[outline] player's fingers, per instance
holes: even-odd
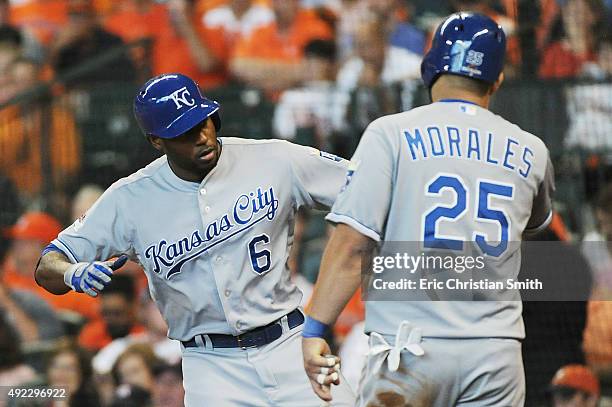
[[[339,377],[338,373],[334,372],[328,375],[320,373],[321,374],[314,375],[315,379],[316,382],[321,385],[329,385],[333,383],[339,383]]]
[[[83,292],[92,297],[96,297],[98,296],[98,292],[92,287],[91,287],[87,281],[84,281],[83,284],[82,288]]]
[[[89,274],[88,272],[89,277],[90,277],[100,282],[105,285],[107,285],[111,282],[111,278],[108,274],[98,270],[99,269],[93,269]]]
[[[94,276],[90,275],[85,278],[85,283],[86,283],[93,288],[99,291],[101,291],[105,288],[105,284],[94,277]]]
[[[113,262],[107,265],[109,266],[111,270],[115,271],[122,267],[127,261],[128,260],[128,256],[124,254],[123,253],[120,257]]]
[[[322,367],[317,365],[313,365],[309,364],[306,368],[307,373],[315,375],[318,374],[323,374],[328,375],[334,372],[338,372],[339,370],[339,364],[336,365],[331,367],[326,367],[328,366]]]
[[[93,263],[90,269],[89,270],[90,274],[95,274],[99,276],[105,276],[109,278],[109,282],[113,274],[113,270],[110,267],[103,263]]]
[[[311,379],[310,382],[311,382],[311,386],[313,390],[318,397],[324,401],[328,402],[332,400],[331,393],[329,386],[321,385],[315,381]]]
[[[322,355],[310,354],[307,361],[309,365],[320,367],[333,367],[339,363],[339,357],[332,355]]]
[[[110,283],[111,279],[112,275],[113,277],[112,270],[103,266],[99,267],[93,267],[89,270],[88,274],[91,276],[95,276],[98,281],[100,281],[106,285],[106,284]]]

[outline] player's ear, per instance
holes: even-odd
[[[501,72],[498,77],[496,81],[494,83],[491,88],[491,94],[495,93],[500,87],[504,80],[504,74],[505,73]]]
[[[147,135],[147,138],[151,145],[157,150],[161,152],[163,152],[163,148],[161,138],[153,135]]]

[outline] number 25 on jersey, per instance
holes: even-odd
[[[425,248],[463,250],[463,242],[473,239],[484,254],[495,257],[501,256],[507,248],[510,237],[510,220],[504,210],[500,208],[492,209],[490,199],[494,197],[509,200],[513,199],[514,189],[512,185],[502,184],[486,180],[478,180],[476,194],[469,193],[468,189],[463,181],[459,176],[450,174],[439,174],[427,184],[425,194],[429,196],[438,197],[446,190],[452,190],[455,196],[454,203],[450,206],[437,205],[430,209],[423,217],[423,240]],[[494,245],[487,242],[487,236],[478,231],[474,231],[473,236],[443,236],[439,230],[443,225],[438,224],[441,219],[447,219],[447,222],[456,222],[468,214],[468,195],[475,195],[475,211],[474,215],[477,222],[485,222],[497,225],[499,231],[496,239],[488,239],[498,243]]]

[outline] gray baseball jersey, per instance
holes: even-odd
[[[184,181],[172,172],[164,155],[143,169],[113,184],[85,215],[61,233],[53,243],[65,253],[73,263],[107,258],[124,253],[142,265],[146,273],[150,291],[169,327],[169,338],[185,341],[201,333],[239,334],[274,321],[299,306],[302,294],[291,281],[287,261],[292,244],[294,216],[300,206],[330,208],[343,184],[348,161],[315,149],[277,140],[258,141],[234,138],[219,138],[223,147],[217,166],[199,183]]]
[[[327,218],[331,221],[344,223],[376,241],[401,242],[425,242],[431,247],[461,248],[464,242],[476,242],[487,256],[504,257],[503,275],[513,279],[518,275],[520,260],[519,244],[507,244],[519,240],[525,230],[545,227],[552,217],[550,192],[553,188],[552,170],[547,149],[541,140],[485,109],[466,101],[446,100],[401,113],[380,118],[367,128],[349,166],[346,184]],[[483,337],[499,337],[520,338],[524,336],[520,301],[443,302],[425,301],[402,302],[368,301],[366,305],[366,330],[394,336],[400,321],[407,320],[423,329],[423,336],[446,338]]]

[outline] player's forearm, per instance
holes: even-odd
[[[69,261],[66,256],[58,252],[53,251],[46,254],[42,257],[36,270],[35,275],[37,283],[51,293],[61,295],[71,290],[64,282],[64,274],[72,264]]]
[[[12,299],[8,298],[7,301],[4,301],[0,310],[5,312],[9,317],[18,331],[22,340],[26,343],[37,341],[39,338],[39,332],[35,321],[27,315],[19,305],[15,303]]]
[[[183,36],[187,43],[191,55],[199,70],[203,72],[210,72],[216,69],[219,65],[219,60],[202,42],[199,38],[193,27],[190,25],[183,28]]]
[[[364,255],[371,247],[372,241],[345,224],[340,224],[334,231],[326,248],[323,256],[319,275],[314,290],[313,296],[307,310],[308,314],[315,319],[329,325],[333,324],[361,283],[361,261]]]

